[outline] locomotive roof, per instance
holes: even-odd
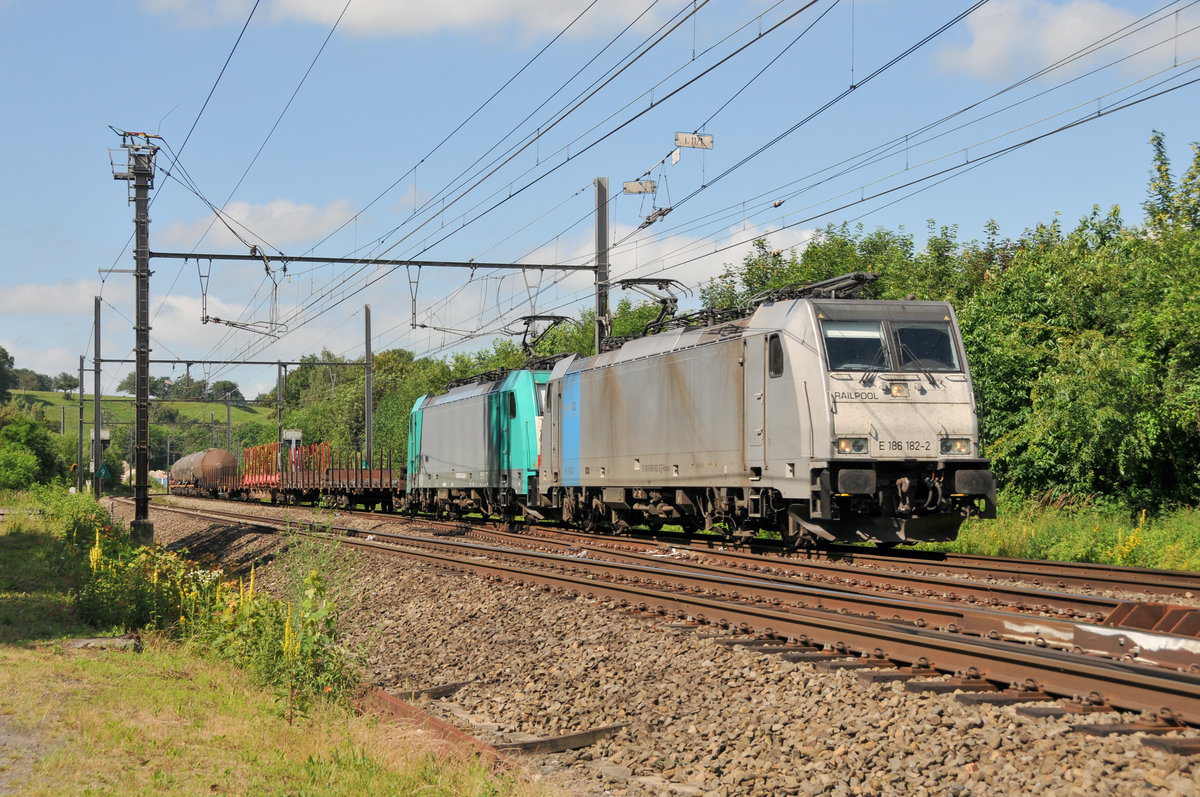
[[[830,299],[794,299],[761,303],[753,314],[707,327],[675,329],[631,340],[616,348],[588,358],[577,357],[561,361],[555,365],[552,378],[558,378],[567,373],[601,368],[670,352],[719,342],[752,334],[784,330],[795,327],[797,318],[804,318],[805,329],[813,316],[845,320],[867,319],[920,321],[953,320],[953,311],[949,303],[942,301]]]
[[[847,300],[831,301],[816,300],[812,302],[819,318],[827,318],[835,320],[867,320],[932,321],[953,320],[954,316],[952,306],[944,301]]]
[[[535,380],[538,373],[545,374],[549,371],[512,370],[505,373],[498,378],[484,381],[473,382],[452,387],[444,393],[437,395],[426,395],[425,400],[418,404],[423,408],[484,395],[510,387],[528,375]]]

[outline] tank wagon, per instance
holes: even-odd
[[[475,512],[499,516],[509,521],[525,511],[531,480],[536,482],[543,413],[549,370],[518,370],[488,373],[467,382],[453,385],[444,395],[422,395],[411,410],[407,457],[407,506],[414,511],[456,514]]]
[[[178,492],[188,492],[226,481],[236,476],[238,472],[237,462],[232,453],[223,449],[211,448],[184,456],[172,465],[169,476],[172,487]]]
[[[802,290],[800,298],[767,296],[747,315],[704,326],[685,326],[631,341],[594,357],[563,359],[552,370],[541,442],[541,466],[528,502],[532,511],[582,526],[678,523],[692,529],[721,524],[739,537],[772,528],[792,544],[857,540],[890,543],[952,539],[965,516],[995,516],[995,479],[980,451],[972,385],[953,308],[946,302],[856,300],[836,297],[865,283],[873,275],[852,275]]]

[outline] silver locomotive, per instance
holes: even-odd
[[[569,357],[556,363],[549,380],[536,480],[531,480],[526,509],[533,517],[557,517],[582,527],[678,524],[686,528],[724,528],[730,535],[743,537],[774,529],[791,545],[838,541],[910,542],[953,539],[966,516],[995,517],[995,478],[981,452],[972,384],[953,308],[946,302],[848,299],[875,276],[857,274],[763,297],[745,314],[700,314],[666,323],[665,330],[588,358]]]

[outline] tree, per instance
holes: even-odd
[[[1191,165],[1180,182],[1174,198],[1178,213],[1178,221],[1189,230],[1200,230],[1200,143],[1194,141],[1191,145],[1193,156]]]
[[[7,444],[0,447],[0,489],[19,490],[26,489],[36,483],[39,465],[37,456],[27,448],[19,444]]]
[[[721,275],[709,281],[700,291],[702,303],[709,308],[725,308],[743,305],[763,291],[784,286],[797,280],[800,264],[796,251],[792,249],[786,258],[781,250],[771,250],[766,238],[754,239],[751,251],[746,254],[740,266],[726,265]]]
[[[166,398],[170,396],[172,389],[172,380],[168,377],[156,377],[150,376],[148,380],[148,395],[157,398]],[[136,372],[131,372],[124,377],[117,387],[118,392],[132,395],[136,395]]]
[[[214,401],[224,401],[226,394],[228,394],[231,401],[239,402],[245,400],[235,382],[228,380],[219,380],[214,382],[209,386],[210,396]]]
[[[31,391],[49,391],[54,389],[52,379],[47,375],[41,374],[25,368],[13,369],[12,373],[16,380],[16,385],[20,390]]]
[[[1152,151],[1152,171],[1146,199],[1143,203],[1147,225],[1151,231],[1160,236],[1166,234],[1176,227],[1192,231],[1200,229],[1200,143],[1192,142],[1193,161],[1177,187],[1172,179],[1169,159],[1166,153],[1164,137],[1160,131],[1154,130],[1150,140]]]
[[[1153,152],[1152,176],[1148,188],[1148,195],[1143,204],[1148,226],[1158,232],[1162,232],[1174,222],[1173,203],[1173,185],[1168,157],[1165,150],[1164,136],[1159,130],[1153,130],[1150,141]]]
[[[162,397],[172,399],[179,400],[202,399],[207,391],[207,380],[195,380],[186,372],[181,378],[171,381],[168,390]]]
[[[118,384],[116,390],[121,393],[132,395],[136,395],[136,372],[129,372]]]
[[[16,380],[12,370],[14,363],[14,359],[3,346],[0,346],[0,402],[8,402],[10,390],[16,385]]]
[[[66,395],[79,387],[79,381],[78,377],[64,371],[59,373],[53,380],[53,388],[61,391]]]
[[[959,310],[979,403],[982,435],[1001,482],[1031,494],[1053,490],[1075,495],[1106,495],[1134,509],[1200,501],[1200,394],[1194,376],[1200,365],[1200,331],[1192,320],[1200,311],[1200,236],[1196,230],[1150,218],[1146,229],[1126,228],[1115,209],[1105,216],[1096,209],[1067,235],[1055,223],[1040,225],[1021,236],[1006,267],[990,276]]]
[[[157,398],[164,398],[168,396],[170,392],[172,381],[169,377],[150,377],[148,381],[148,391],[149,395]]]
[[[0,448],[15,447],[22,450],[19,460],[23,461],[24,452],[29,452],[35,457],[37,464],[35,478],[38,482],[46,483],[52,480],[60,471],[60,463],[56,447],[44,424],[26,415],[6,413],[0,420]]]

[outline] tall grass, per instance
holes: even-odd
[[[315,700],[347,702],[356,681],[350,656],[338,640],[337,608],[327,596],[320,571],[309,567],[289,589],[290,596],[281,600],[255,589],[253,569],[248,584],[197,564],[160,546],[134,546],[124,525],[112,519],[88,497],[47,490],[36,494],[39,506],[63,531],[54,566],[69,586],[79,618],[100,629],[119,632],[161,630],[207,654],[231,661],[252,673],[260,684],[276,691],[289,722],[307,711]],[[302,566],[313,556],[298,546],[289,566],[294,573],[297,559]]]
[[[1154,516],[1141,512],[1133,516],[1119,508],[1102,504],[1053,503],[1005,497],[1000,501],[998,518],[994,520],[968,520],[961,528],[957,539],[951,543],[923,545],[922,548],[984,555],[1200,571],[1200,510],[1188,506]]]

